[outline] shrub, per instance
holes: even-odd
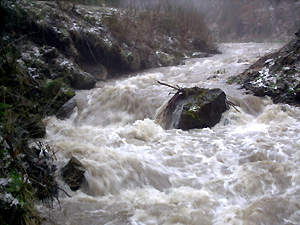
[[[35,208],[34,204],[37,199],[43,199],[52,202],[56,197],[57,185],[52,174],[54,168],[52,165],[52,156],[46,152],[44,144],[38,144],[34,147],[29,147],[29,139],[34,138],[43,137],[45,133],[45,127],[39,114],[43,113],[39,106],[48,104],[49,100],[44,99],[35,95],[36,94],[44,95],[39,82],[36,81],[18,66],[17,60],[18,56],[18,52],[14,47],[14,42],[12,41],[7,43],[3,42],[0,45],[0,166],[0,185],[0,224],[40,224],[41,221]]]
[[[190,4],[189,6],[167,0],[165,1],[157,2],[157,4],[145,4],[134,2],[128,3],[122,11],[117,11],[105,18],[105,21],[108,27],[113,31],[115,36],[122,42],[133,48],[137,48],[140,50],[143,48],[163,49],[163,46],[170,46],[174,49],[182,50],[184,49],[189,50],[193,49],[196,51],[214,51],[216,48],[211,39],[209,30],[206,25],[203,15],[194,7]],[[193,43],[205,43],[205,45],[196,45]]]

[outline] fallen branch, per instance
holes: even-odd
[[[224,100],[238,112],[241,113],[236,107],[237,106],[239,106],[230,101],[226,99]]]
[[[168,87],[172,88],[179,91],[184,92],[183,88],[177,87],[179,86],[176,87],[162,82],[158,81],[159,84],[164,85]]]
[[[179,88],[181,87],[177,86],[176,87],[169,84],[168,84],[158,81],[159,84],[172,88],[182,93],[185,93],[185,89],[183,88]],[[226,99],[225,98],[226,103],[233,107],[237,112],[242,113],[235,107],[239,106],[230,101]],[[179,96],[174,95],[172,99],[171,97],[171,100],[169,100],[168,104],[165,108],[158,116],[159,117],[169,105],[170,104]]]
[[[68,197],[73,197],[67,193],[68,192],[63,189],[59,187],[56,188],[64,192]]]

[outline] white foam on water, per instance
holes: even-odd
[[[210,58],[186,60],[185,65],[148,70],[135,76],[105,83],[99,83],[95,89],[88,91],[79,91],[76,98],[78,107],[70,119],[62,120],[52,117],[46,119],[47,135],[43,141],[51,145],[58,159],[55,163],[60,168],[65,165],[72,156],[77,157],[85,166],[88,171],[85,175],[89,185],[73,193],[58,176],[60,186],[70,194],[70,198],[60,191],[60,205],[55,205],[53,210],[48,210],[40,204],[39,208],[47,219],[44,224],[119,224],[146,225],[155,224],[296,224],[300,221],[300,208],[299,204],[300,194],[300,126],[299,122],[300,112],[298,108],[282,104],[274,105],[270,99],[261,99],[251,96],[245,96],[238,86],[226,84],[226,79],[230,76],[239,74],[261,55],[280,46],[275,44],[237,43],[220,45],[224,53]],[[232,108],[223,114],[221,121],[215,127],[185,131],[174,129],[165,130],[154,120],[162,107],[171,97],[170,92],[175,93],[172,89],[158,84],[156,80],[183,87],[199,86],[212,88],[218,87],[224,90],[230,99],[239,105],[239,112]],[[217,78],[208,79],[217,72],[221,72]]]

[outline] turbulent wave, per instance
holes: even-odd
[[[236,86],[227,84],[226,79],[241,72],[258,57],[280,45],[249,43],[247,44],[225,44],[221,46],[224,53],[210,58],[186,60],[185,65],[150,70],[129,78],[98,84],[98,88],[88,91],[77,92],[77,109],[71,118],[63,121],[53,117],[46,119],[47,135],[44,141],[50,144],[54,150],[58,150],[56,162],[59,168],[66,164],[70,156],[75,156],[84,164],[88,171],[85,175],[89,185],[74,193],[60,180],[60,184],[72,197],[67,197],[64,193],[60,193],[60,205],[50,213],[40,205],[40,210],[48,218],[44,223],[69,224],[191,224],[296,224],[300,221],[300,177],[299,173],[300,165],[300,109],[287,105],[274,105],[270,99],[262,99],[252,96],[247,96]],[[169,99],[173,90],[158,84],[157,80],[184,87],[197,86],[212,88],[219,87],[225,91],[229,99],[239,105],[240,113],[232,108],[223,114],[222,120],[215,127],[185,131],[174,129],[164,130],[155,119],[161,108]]]

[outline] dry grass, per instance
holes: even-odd
[[[116,12],[106,18],[106,23],[120,41],[126,43],[129,47],[138,48],[162,49],[169,45],[171,48],[187,50],[195,49],[195,51],[206,51],[209,45],[211,49],[215,49],[210,34],[209,30],[201,13],[198,12],[197,9],[191,6],[186,6],[174,4],[167,1],[164,1],[150,7],[143,7],[134,5],[134,4],[127,6],[127,8]],[[202,48],[205,44],[206,49]]]

